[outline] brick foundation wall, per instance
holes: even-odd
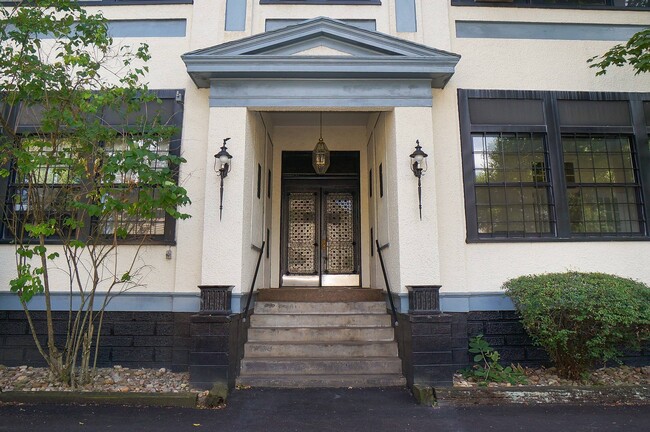
[[[482,334],[487,342],[500,353],[502,362],[508,364],[512,363],[535,367],[549,364],[549,360],[544,350],[533,345],[532,341],[526,333],[515,311],[478,311],[477,312],[459,313],[451,314],[466,323],[466,343],[469,343],[469,338]],[[470,359],[468,355],[467,360],[469,365]]]
[[[106,312],[102,328],[98,361],[99,366],[121,365],[125,367],[169,368],[175,371],[188,371],[190,343],[190,313],[156,312]],[[43,366],[44,362],[36,347],[23,311],[0,311],[0,363],[9,366],[25,365]],[[68,312],[53,312],[55,337],[57,345],[63,344],[67,327]],[[46,344],[46,329],[45,312],[35,310],[32,315],[37,333],[41,342]]]
[[[514,311],[476,311],[478,312],[423,314],[399,314],[399,324],[396,331],[403,368],[409,386],[414,383],[439,386],[451,386],[453,373],[473,364],[468,351],[469,339],[479,334],[483,334],[486,341],[500,353],[503,364],[518,364],[529,367],[550,366],[550,361],[544,350],[533,345]],[[650,364],[650,346],[638,352],[627,352],[621,360],[627,365],[640,366]]]

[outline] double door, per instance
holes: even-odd
[[[359,212],[358,181],[334,180],[286,180],[283,190],[282,269],[282,286],[356,286],[360,285],[359,268]]]

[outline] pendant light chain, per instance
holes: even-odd
[[[323,114],[321,110],[320,115],[320,140],[322,140],[322,122],[323,124],[322,118]]]

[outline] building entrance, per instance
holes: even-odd
[[[282,286],[360,286],[360,229],[358,164],[356,169],[357,173],[339,173],[344,167],[335,168],[338,158],[335,153],[354,153],[358,162],[358,152],[332,152],[331,173],[325,176],[292,174],[284,170],[291,168],[291,160],[283,170],[282,218],[282,271],[281,282]],[[309,153],[307,152],[284,152],[288,153]],[[283,155],[283,162],[289,159]]]

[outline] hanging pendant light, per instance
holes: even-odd
[[[330,166],[330,152],[328,148],[323,140],[322,135],[322,112],[320,112],[320,137],[312,153],[312,164],[315,171],[319,174],[325,174]]]

